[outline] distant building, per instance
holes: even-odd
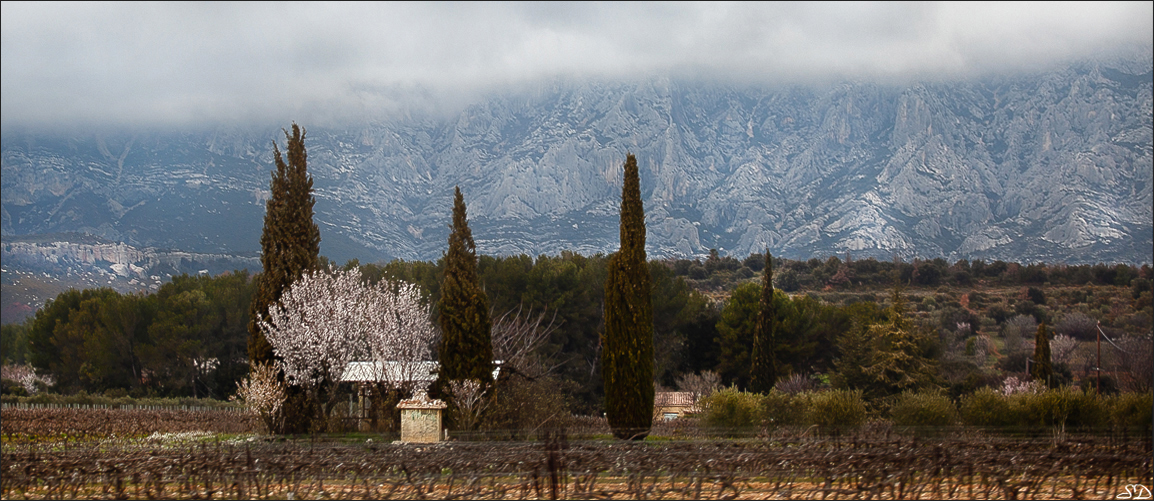
[[[655,392],[654,410],[655,416],[658,416],[664,420],[670,420],[698,413],[699,411],[693,396],[693,392]]]
[[[360,383],[388,383],[398,387],[407,387],[416,390],[427,389],[429,384],[436,380],[439,369],[439,363],[435,361],[406,362],[402,361],[360,361],[348,363],[341,377],[341,382]],[[502,361],[494,361],[493,377],[495,381],[499,375]]]
[[[436,379],[439,368],[438,362],[432,361],[407,362],[397,361],[370,362],[365,361],[348,363],[341,377],[341,382],[360,383],[387,383],[400,387],[412,387],[419,386],[425,388]]]
[[[403,394],[411,391],[415,394],[422,394],[427,392],[431,384],[437,379],[440,364],[435,361],[419,361],[415,362],[397,361],[358,361],[348,363],[340,378],[342,383],[356,384],[356,397],[350,396],[348,412],[349,418],[359,421],[357,428],[367,432],[371,426],[372,417],[369,410],[374,396],[374,385],[382,384],[390,388],[400,390]],[[502,361],[494,361],[493,379],[498,378]]]

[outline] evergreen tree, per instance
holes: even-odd
[[[485,291],[481,288],[477,268],[476,248],[467,221],[465,204],[459,186],[455,191],[452,226],[452,231],[449,237],[440,291],[441,295],[438,305],[442,339],[439,352],[440,368],[437,387],[446,390],[448,381],[473,379],[492,383],[492,363],[491,324],[489,316],[489,302]]]
[[[1036,381],[1040,381],[1043,384],[1050,385],[1053,373],[1051,357],[1051,352],[1045,323],[1038,324],[1035,340],[1035,346],[1034,363],[1031,368],[1031,375]]]
[[[774,291],[772,281],[772,257],[767,247],[765,258],[765,265],[763,271],[763,280],[759,304],[755,334],[752,351],[751,390],[757,393],[767,393],[773,388],[777,378],[776,349],[776,338],[777,314],[773,295]]]
[[[871,387],[872,379],[866,372],[872,356],[873,344],[869,335],[871,326],[884,320],[885,313],[876,302],[858,302],[843,308],[850,319],[850,326],[842,331],[841,335],[836,338],[837,357],[834,362],[835,370],[831,377],[832,385],[838,389],[866,389]]]
[[[888,313],[888,322],[871,325],[867,333],[873,344],[869,365],[865,370],[865,374],[873,379],[867,389],[867,396],[879,397],[922,388],[933,382],[934,361],[923,354],[923,346],[926,342],[924,333],[911,323],[906,314],[906,302],[901,293],[900,281],[896,282],[892,295],[892,303]]]
[[[273,351],[260,328],[260,321],[269,321],[268,312],[270,306],[278,301],[285,290],[306,271],[317,268],[320,242],[319,229],[313,220],[315,200],[312,193],[313,181],[307,170],[307,153],[304,145],[305,131],[294,122],[291,135],[286,131],[288,164],[286,164],[274,140],[273,144],[276,168],[270,183],[271,195],[266,205],[266,213],[261,241],[262,251],[261,257],[262,271],[257,277],[258,287],[253,299],[249,324],[248,356],[252,364],[271,362],[273,358]]]
[[[640,188],[638,169],[634,155],[628,153],[624,168],[620,231],[620,250],[609,260],[605,288],[605,330],[602,341],[602,374],[605,392],[605,405],[608,422],[616,437],[624,439],[644,439],[652,425],[654,398],[653,363],[654,358],[651,292],[651,280],[646,260],[645,245],[646,233]]]

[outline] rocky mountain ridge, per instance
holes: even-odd
[[[67,235],[47,242],[7,241],[0,245],[0,254],[6,264],[39,271],[98,271],[129,279],[160,281],[160,275],[169,275],[183,273],[219,273],[236,269],[260,270],[259,258],[220,254],[208,254],[177,251],[162,251],[152,248],[138,249],[122,242],[85,243],[72,241]]]
[[[71,288],[79,289],[107,287],[122,293],[153,293],[173,276],[181,274],[210,274],[214,276],[239,270],[260,271],[260,262],[258,257],[168,251],[151,248],[139,249],[127,244],[79,234],[53,234],[31,237],[6,237],[0,248],[0,286],[0,319],[3,323],[18,322],[35,312],[46,301]]]
[[[310,170],[314,176],[323,253],[335,260],[437,259],[445,246],[453,185],[462,187],[480,253],[537,254],[613,252],[616,248],[621,163],[627,151],[638,155],[652,257],[706,255],[711,247],[738,257],[765,250],[794,259],[851,253],[855,256],[996,259],[1024,262],[1149,262],[1154,243],[1154,165],[1152,161],[1152,64],[1149,54],[1125,61],[1087,62],[1032,75],[898,85],[851,82],[825,86],[745,87],[660,78],[633,82],[554,82],[528,92],[491,96],[447,118],[419,114],[335,128],[306,127]],[[235,126],[195,132],[130,131],[53,134],[4,130],[2,145],[3,193],[0,226],[6,244],[12,236],[66,231],[87,233],[134,246],[223,254],[257,253],[274,141],[277,129]]]

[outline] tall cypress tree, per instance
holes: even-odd
[[[1030,372],[1034,379],[1049,386],[1051,378],[1053,372],[1051,358],[1051,352],[1045,323],[1039,324],[1036,332],[1034,362]]]
[[[777,377],[776,356],[776,310],[773,298],[774,292],[772,281],[772,257],[767,247],[763,275],[763,281],[752,352],[751,383],[751,391],[758,393],[767,393],[774,387]]]
[[[653,420],[654,397],[653,367],[654,361],[651,280],[646,260],[645,245],[646,232],[637,164],[634,155],[627,154],[624,170],[620,228],[620,250],[609,259],[605,289],[605,330],[602,341],[602,375],[604,384],[606,412],[608,422],[615,436],[622,439],[643,439],[649,432]]]
[[[318,227],[313,220],[315,200],[312,193],[313,181],[307,170],[307,153],[304,145],[305,131],[294,122],[291,133],[282,129],[286,137],[288,163],[286,164],[275,140],[273,144],[276,169],[270,182],[271,196],[266,204],[266,212],[261,240],[262,252],[261,256],[262,272],[257,276],[258,288],[253,298],[249,328],[248,354],[251,364],[271,361],[274,357],[273,351],[258,324],[262,320],[267,321],[270,306],[279,300],[282,294],[304,271],[314,269],[318,264],[320,236]]]
[[[452,226],[445,259],[439,306],[439,321],[442,331],[442,340],[439,354],[440,364],[438,387],[444,388],[444,383],[452,380],[475,379],[485,382],[492,382],[492,359],[491,328],[488,299],[479,282],[475,244],[467,223],[466,208],[459,186],[455,191]]]

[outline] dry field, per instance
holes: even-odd
[[[49,427],[50,419],[3,412],[4,443],[0,463],[0,497],[5,499],[86,498],[121,499],[815,499],[1115,499],[1117,495],[1151,487],[1151,437],[1085,436],[1014,438],[970,431],[931,438],[884,434],[778,439],[650,440],[636,443],[607,440],[568,440],[560,433],[532,442],[450,442],[433,445],[381,443],[365,436],[278,440],[211,429],[228,426],[228,421],[199,416],[203,431],[163,430],[163,421],[153,420],[148,434],[74,436]],[[186,427],[190,418],[174,419],[173,426]],[[138,415],[125,418],[146,427]],[[35,434],[28,433],[28,423],[38,423]]]

